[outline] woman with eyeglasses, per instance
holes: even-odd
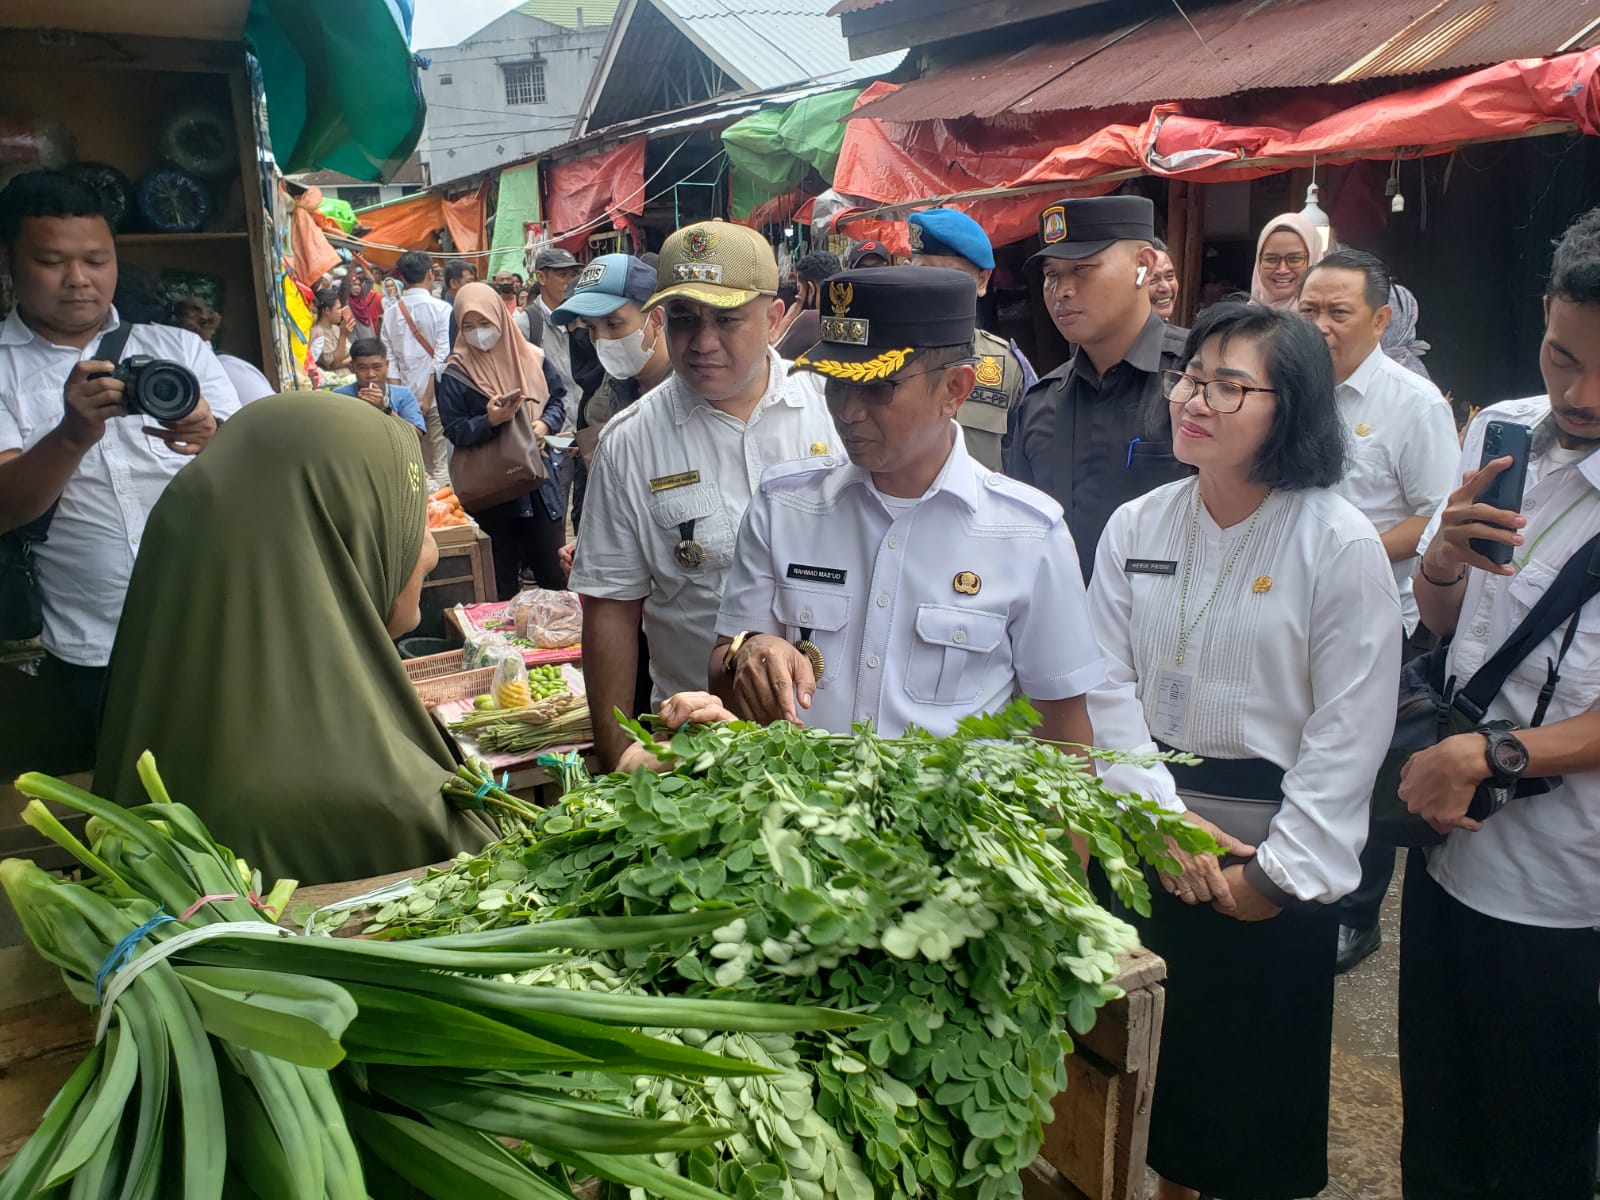
[[[1284,1200],[1315,1195],[1327,1184],[1326,1133],[1338,900],[1358,883],[1371,786],[1392,733],[1400,662],[1399,603],[1387,555],[1370,521],[1333,491],[1346,461],[1329,351],[1315,329],[1294,314],[1245,303],[1204,310],[1186,342],[1186,367],[1163,377],[1176,457],[1198,472],[1118,508],[1100,541],[1088,597],[1109,680],[1089,696],[1097,745],[1138,750],[1175,749],[1203,758],[1199,765],[1105,766],[1107,785],[1185,813],[1225,849],[1222,858],[1172,851],[1174,872],[1156,874],[1150,918],[1136,920],[1145,943],[1168,961],[1167,1000],[1147,1159],[1161,1177],[1158,1200],[1192,1200],[1201,1193],[1233,1200]]]
[[[1258,240],[1255,269],[1252,277],[1251,297],[1254,302],[1275,309],[1293,309],[1303,280],[1308,272],[1326,253],[1320,234],[1309,219],[1297,213],[1286,213],[1276,217],[1266,223]]]

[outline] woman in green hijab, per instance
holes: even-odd
[[[302,392],[262,400],[229,420],[208,449],[175,478],[149,517],[111,659],[95,789],[125,805],[145,802],[135,763],[149,749],[173,797],[197,811],[218,839],[266,876],[310,883],[351,880],[428,864],[485,844],[494,833],[486,819],[452,809],[439,790],[455,769],[451,750],[417,698],[391,640],[418,623],[421,580],[438,559],[425,519],[426,485],[417,439],[411,429],[365,404]]]

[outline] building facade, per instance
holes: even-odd
[[[569,7],[571,26],[530,14],[540,6],[532,2],[501,16],[453,47],[418,48],[432,63],[421,75],[428,112],[426,128],[419,148],[428,183],[439,183],[488,170],[504,163],[521,159],[568,140],[607,38],[608,24],[589,24],[585,6]],[[589,6],[597,20],[608,20],[611,5]]]

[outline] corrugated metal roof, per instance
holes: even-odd
[[[583,26],[587,28],[608,26],[615,17],[620,0],[527,0],[516,8],[521,13],[568,28],[576,29],[578,25],[578,13],[581,9]]]
[[[1216,97],[1263,89],[1303,87],[1475,67],[1515,58],[1538,57],[1600,44],[1600,0],[1234,0],[1214,7],[1167,13],[1093,34],[947,67],[857,111],[857,115],[898,122],[1018,114]]]
[[[839,0],[829,11],[829,16],[837,16],[867,10],[892,1],[890,0]]]
[[[726,71],[748,88],[760,90],[808,81],[844,83],[885,73],[897,67],[906,54],[904,50],[853,62],[837,19],[827,13],[834,0],[650,0],[670,20]]]

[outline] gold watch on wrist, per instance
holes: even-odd
[[[726,651],[723,660],[723,668],[727,677],[731,679],[736,675],[735,658],[745,642],[752,636],[756,636],[755,631],[745,630],[736,634]]]

